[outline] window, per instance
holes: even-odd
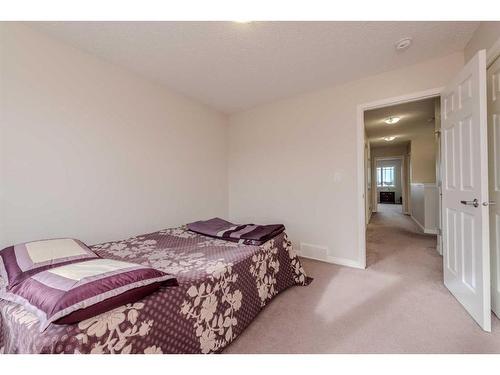
[[[394,165],[389,167],[377,167],[377,186],[380,187],[393,187],[395,186],[394,175],[395,169]]]

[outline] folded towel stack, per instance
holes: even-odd
[[[214,218],[206,221],[196,221],[187,225],[188,229],[194,232],[211,237],[248,245],[260,245],[275,237],[286,229],[283,224],[262,225],[248,224],[235,224],[219,218]]]

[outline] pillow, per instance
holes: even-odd
[[[177,285],[175,277],[147,266],[121,261],[100,258],[69,264],[43,271],[31,276],[8,291],[0,292],[0,298],[20,304],[33,313],[39,318],[41,331],[45,330],[51,323],[68,324],[84,320],[127,303],[132,303],[158,289],[165,283],[169,282],[173,285]]]
[[[87,259],[98,258],[98,256],[79,240],[67,238],[55,239],[37,241],[20,244],[5,248],[0,253],[0,275],[5,281],[7,288],[11,288],[24,280],[34,274],[57,266]]]

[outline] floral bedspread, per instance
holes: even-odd
[[[307,285],[310,280],[305,274],[298,258],[284,232],[261,246],[249,246],[202,236],[189,231],[184,226],[130,238],[126,240],[95,245],[91,248],[102,257],[145,264],[175,275],[180,286],[164,288],[135,303],[125,305],[74,325],[52,325],[41,334],[36,317],[18,305],[0,300],[0,352],[11,353],[205,353],[220,352],[236,338],[252,321],[266,304],[280,292],[293,285]]]

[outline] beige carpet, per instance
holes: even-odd
[[[305,259],[303,263],[306,270],[315,279],[309,287],[293,287],[275,298],[237,340],[226,349],[224,353],[500,353],[500,321],[493,315],[491,335],[482,331],[442,284],[442,259],[435,251],[435,237],[421,234],[410,218],[397,211],[400,206],[381,205],[381,212],[374,214],[368,229],[368,269],[358,270]]]

